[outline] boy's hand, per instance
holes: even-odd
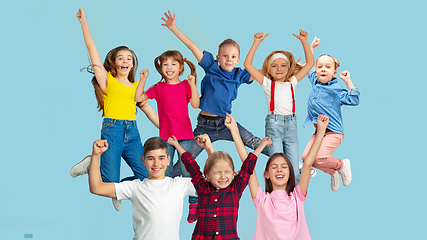
[[[140,80],[144,80],[144,81],[148,78],[149,74],[149,73],[148,69],[144,69],[140,71]]]
[[[196,85],[196,79],[193,75],[189,74],[187,78],[188,78],[188,81],[190,85]]]
[[[350,75],[349,71],[345,70],[346,71],[342,71],[340,74],[340,78],[345,82],[351,81],[350,80]]]
[[[197,136],[197,137],[196,141],[199,146],[205,149],[211,148],[212,146],[212,144],[208,135],[206,134],[201,135]]]
[[[261,142],[260,145],[263,145],[264,147],[266,146],[270,146],[272,143],[272,141],[270,137],[264,137]]]
[[[316,38],[318,37],[316,36],[311,44],[310,48],[311,47],[313,49],[320,45],[320,39]]]
[[[326,131],[326,129],[328,125],[329,121],[329,117],[325,115],[322,114],[318,116],[317,121],[317,129],[322,131]]]
[[[165,26],[169,29],[171,29],[171,27],[175,26],[176,18],[174,13],[172,17],[172,15],[169,10],[168,13],[164,13],[166,17],[166,19],[162,17],[161,19],[166,23],[160,25]]]
[[[256,33],[254,36],[254,42],[261,42],[270,34],[263,35],[263,32],[258,32],[260,33]]]
[[[307,64],[304,62],[305,63],[301,63],[302,59],[302,57],[300,57],[296,63],[297,64],[301,66],[302,67],[303,67]]]
[[[224,124],[230,131],[238,129],[237,123],[234,117],[231,115],[227,113],[226,116],[226,118]]]
[[[167,142],[169,145],[176,146],[178,143],[178,141],[175,136],[172,135],[172,136],[168,138]]]
[[[299,35],[293,34],[293,35],[301,41],[306,40],[307,40],[308,33],[300,29],[299,31]]]
[[[85,21],[86,21],[86,18],[85,13],[83,9],[84,8],[80,8],[76,15],[78,19],[80,22]]]
[[[100,155],[108,149],[108,144],[107,140],[101,140],[97,139],[99,140],[94,141],[93,146],[93,150],[92,155]]]

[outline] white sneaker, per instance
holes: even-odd
[[[311,168],[310,178],[314,178],[317,174],[316,170],[313,168]],[[300,161],[299,164],[299,169],[301,175],[301,170],[303,165]]]
[[[341,177],[342,181],[344,186],[348,186],[351,182],[352,178],[351,168],[350,164],[350,160],[348,159],[343,159],[343,168],[340,170],[338,172]]]
[[[116,210],[116,211],[120,211],[122,207],[122,203],[121,200],[117,200],[116,198],[112,198],[112,202],[114,207]]]
[[[88,172],[88,166],[90,165],[91,161],[91,155],[88,155],[81,161],[75,165],[74,165],[70,171],[70,176],[74,178],[81,175],[89,173]]]
[[[339,189],[340,185],[339,174],[337,170],[331,177],[331,187],[332,191],[337,191]]]

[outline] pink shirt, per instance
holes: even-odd
[[[254,240],[282,240],[289,239],[304,240],[311,239],[306,222],[304,211],[304,203],[306,198],[302,193],[299,185],[297,185],[289,197],[285,190],[277,190],[270,193],[264,192],[260,186],[259,188],[256,197],[253,201],[257,211],[257,216],[255,234]]]
[[[166,141],[170,136],[174,135],[178,140],[193,139],[194,137],[188,111],[188,104],[191,98],[191,88],[187,80],[181,82],[176,84],[169,84],[165,82],[160,82],[147,90],[146,95],[151,99],[156,99],[159,118],[160,137]]]

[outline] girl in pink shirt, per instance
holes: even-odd
[[[178,51],[174,50],[170,50],[163,53],[159,56],[155,58],[154,62],[156,69],[162,77],[159,82],[144,92],[145,83],[149,74],[146,68],[140,72],[141,78],[135,94],[135,101],[143,101],[149,99],[156,99],[159,118],[160,137],[166,141],[172,136],[175,136],[182,147],[187,151],[191,150],[191,142],[194,137],[188,111],[188,102],[195,109],[199,108],[200,99],[196,87],[196,68],[194,64],[188,60],[183,58],[182,54]],[[197,220],[197,197],[190,197],[190,213],[187,219],[190,222]],[[168,145],[168,149],[171,161],[166,170],[165,175],[172,178],[173,172],[173,160],[175,149],[172,145]],[[191,73],[186,80],[181,81],[179,78],[184,72],[184,61],[189,66]],[[187,177],[191,177],[180,160],[180,155],[178,159],[182,176]]]
[[[254,239],[259,240],[311,239],[305,218],[304,209],[304,204],[309,184],[311,168],[317,154],[326,131],[329,119],[326,115],[319,115],[317,119],[317,133],[313,144],[304,163],[299,183],[295,187],[295,177],[291,162],[283,153],[275,153],[268,159],[264,173],[265,181],[265,191],[261,190],[254,170],[249,181],[249,187],[252,199],[257,210],[257,219]],[[230,129],[241,160],[245,160],[248,154],[240,137],[235,119],[228,114],[225,125]],[[267,137],[261,141],[268,141],[267,146],[271,144],[271,139]]]

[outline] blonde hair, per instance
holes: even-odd
[[[239,44],[234,40],[232,39],[227,39],[223,41],[219,46],[218,51],[218,55],[220,55],[220,52],[221,48],[228,45],[236,47],[238,50],[239,56],[240,58],[240,48]]]
[[[317,61],[320,57],[324,56],[328,56],[334,60],[335,66],[335,70],[340,66],[340,62],[336,59],[335,58],[328,54],[324,54],[320,55],[316,60],[316,64],[317,62]]]
[[[269,72],[271,64],[268,64],[271,57],[273,55],[277,53],[281,53],[285,55],[289,60],[289,68],[286,76],[285,77],[285,82],[288,82],[290,77],[291,77],[299,72],[302,68],[303,67],[297,64],[296,63],[293,54],[289,52],[280,50],[278,50],[270,53],[266,58],[263,64],[262,71],[263,75],[268,78],[268,79],[273,80],[273,78]]]
[[[232,159],[230,155],[227,153],[223,151],[217,151],[209,155],[208,159],[206,161],[203,172],[205,176],[209,173],[215,164],[221,159],[225,161],[229,164],[233,171],[234,171],[234,164]]]
[[[195,77],[195,80],[197,80],[197,76],[196,69],[195,65],[190,61],[186,59],[184,59],[182,55],[179,51],[175,50],[168,50],[163,53],[159,56],[155,58],[154,63],[155,67],[158,72],[162,77],[161,81],[166,79],[166,76],[163,74],[162,69],[162,62],[165,61],[170,58],[174,61],[176,61],[182,66],[184,66],[184,61],[188,65],[191,71],[191,75]],[[184,72],[184,68],[180,71],[179,76],[181,76]]]

